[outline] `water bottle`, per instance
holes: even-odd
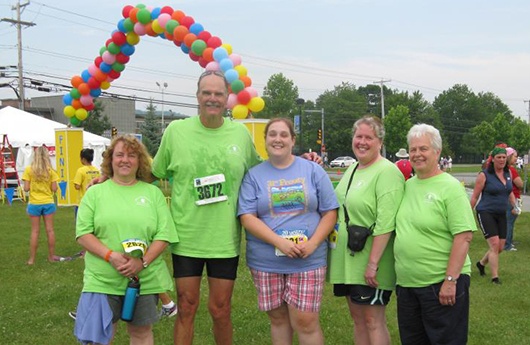
[[[124,321],[130,321],[133,319],[134,313],[138,298],[140,294],[140,282],[138,277],[133,277],[135,278],[131,278],[130,282],[128,283],[124,298],[122,307],[121,318]]]

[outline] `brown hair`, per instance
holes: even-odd
[[[101,170],[104,175],[111,177],[113,176],[112,162],[112,158],[116,145],[120,142],[124,143],[124,148],[131,152],[136,153],[138,156],[139,167],[136,173],[136,178],[142,181],[149,182],[151,179],[151,159],[145,146],[135,137],[131,135],[120,135],[112,140],[111,144],[103,154],[103,161],[101,165]]]
[[[291,136],[292,138],[296,138],[296,134],[295,134],[293,122],[290,119],[286,118],[272,118],[267,124],[264,131],[264,135],[266,138],[270,125],[277,122],[282,122],[287,125],[288,128]]]

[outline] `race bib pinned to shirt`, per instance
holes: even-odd
[[[127,239],[121,242],[125,252],[131,256],[136,257],[143,257],[145,254],[147,250],[147,243],[140,239],[135,238],[131,239]]]
[[[194,187],[196,191],[196,199],[195,204],[199,206],[220,202],[228,200],[228,196],[224,194],[226,190],[225,185],[225,178],[224,174],[217,174],[213,175],[194,179]]]
[[[305,230],[295,229],[297,230],[283,230],[277,231],[277,234],[282,237],[291,241],[297,244],[304,242],[308,240],[307,231]],[[277,248],[275,248],[275,255],[278,256],[287,256]]]

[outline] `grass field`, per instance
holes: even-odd
[[[48,263],[46,259],[46,241],[44,231],[41,232],[39,252],[35,266],[27,266],[30,226],[25,210],[25,205],[16,200],[12,206],[0,204],[0,226],[3,247],[0,253],[2,265],[0,272],[0,344],[18,345],[39,344],[69,345],[77,343],[72,333],[74,322],[66,314],[75,308],[82,285],[83,259],[68,262]],[[491,285],[489,277],[480,277],[474,269],[472,276],[469,344],[477,345],[492,344],[528,344],[530,337],[529,317],[530,301],[526,294],[530,286],[530,213],[525,213],[517,220],[515,238],[519,251],[503,253],[500,260],[500,269],[503,286]],[[256,305],[256,294],[247,268],[243,259],[240,266],[233,302],[234,344],[270,344],[268,320],[265,314],[258,311]],[[344,299],[332,297],[331,285],[327,284],[321,314],[321,322],[328,345],[352,344],[352,324]],[[72,208],[59,208],[55,218],[55,228],[57,240],[57,255],[70,255],[80,250],[74,239],[74,227],[73,212]],[[208,288],[203,284],[203,299],[197,316],[195,344],[212,344],[211,323],[204,303]],[[167,319],[159,322],[155,327],[155,344],[172,344],[173,319]],[[393,344],[399,344],[396,314],[395,295],[386,311]],[[477,261],[487,248],[486,243],[480,233],[475,233],[470,253],[473,262]],[[123,322],[121,322],[114,345],[128,344]]]

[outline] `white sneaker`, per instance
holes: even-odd
[[[161,318],[166,317],[171,317],[175,316],[178,312],[177,305],[175,304],[172,308],[168,308],[162,307],[160,314],[160,316]]]

